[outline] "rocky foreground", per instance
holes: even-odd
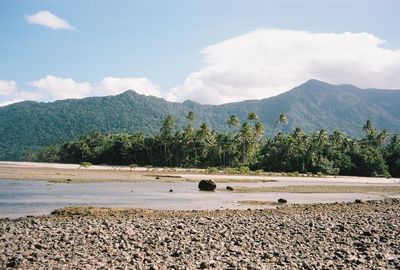
[[[387,269],[400,269],[400,200],[383,201],[289,206],[274,210],[265,210],[187,211],[157,211],[138,209],[69,208],[56,211],[51,216],[21,218],[13,220],[0,218],[0,268],[41,269],[232,269]]]

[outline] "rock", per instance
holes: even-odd
[[[354,202],[358,204],[360,204],[364,202],[360,199],[356,199]]]
[[[135,209],[90,216],[77,214],[73,216],[43,216],[31,218],[7,219],[0,219],[0,269],[74,269],[81,268],[112,269],[116,267],[122,269],[210,269],[400,269],[399,254],[400,239],[397,233],[400,223],[400,203],[391,201],[379,203],[364,201],[362,205],[347,203],[304,205],[282,207],[276,210],[249,211],[243,210],[196,210],[182,211],[174,210],[166,211]]]
[[[180,251],[174,251],[173,254],[172,252],[170,256],[174,257],[178,257],[182,255],[182,252]]]
[[[233,191],[235,189],[233,187],[229,186],[227,186],[226,189],[230,191]]]
[[[173,189],[170,189],[169,192],[173,192]]]
[[[200,263],[199,268],[202,269],[207,269],[209,266],[207,262],[204,261]]]
[[[201,180],[198,185],[198,188],[203,191],[214,191],[216,188],[216,183],[214,181],[210,180]]]
[[[135,231],[131,228],[127,228],[125,232],[126,232],[127,235],[131,236],[135,234]]]
[[[287,203],[287,200],[282,198],[279,198],[278,201],[278,203],[285,204],[283,203]]]
[[[21,261],[15,257],[14,257],[10,259],[6,265],[6,267],[14,268],[18,266],[19,265],[19,261]]]
[[[337,224],[336,227],[338,230],[338,231],[343,232],[345,231],[345,226],[342,224]]]
[[[177,229],[181,229],[181,230],[185,228],[185,224],[181,223],[179,223],[176,227]]]
[[[372,232],[370,231],[364,231],[363,234],[365,236],[369,236],[367,237],[373,236]]]

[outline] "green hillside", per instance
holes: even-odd
[[[101,132],[117,133],[121,132],[142,131],[146,134],[154,134],[159,131],[163,119],[169,114],[176,116],[178,126],[183,126],[186,122],[185,116],[190,110],[196,113],[198,126],[202,122],[207,122],[211,128],[221,131],[228,128],[226,123],[228,116],[234,114],[245,120],[248,112],[253,111],[257,113],[266,127],[267,136],[274,132],[275,122],[280,112],[286,113],[289,119],[289,125],[285,127],[283,131],[288,131],[296,127],[300,127],[306,131],[310,131],[323,128],[329,131],[339,129],[351,136],[360,136],[362,126],[368,118],[379,128],[386,128],[392,133],[400,133],[400,91],[371,89],[364,90],[348,85],[332,85],[315,80],[311,80],[285,93],[271,98],[260,100],[252,100],[215,106],[211,105],[203,105],[190,101],[179,103],[170,102],[155,97],[140,95],[133,91],[128,91],[119,95],[104,97],[93,97],[82,99],[72,99],[46,103],[30,102],[23,102],[6,106],[0,108],[0,160],[16,160],[23,159],[25,153],[29,150],[35,150],[43,146],[56,143],[61,140],[69,140],[95,129]]]

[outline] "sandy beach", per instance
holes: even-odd
[[[400,222],[400,201],[388,196],[398,196],[400,192],[396,179],[352,177],[293,177],[270,175],[235,175],[209,174],[201,170],[130,168],[126,167],[96,166],[83,168],[78,165],[16,162],[0,162],[0,178],[13,190],[22,191],[19,184],[27,183],[27,190],[33,190],[33,194],[27,193],[22,197],[12,198],[17,202],[28,197],[40,204],[48,195],[51,204],[67,193],[85,202],[90,193],[96,197],[109,196],[112,189],[119,188],[114,195],[117,201],[123,198],[130,200],[142,195],[141,185],[151,199],[142,201],[144,208],[76,206],[52,210],[52,214],[9,218],[0,218],[0,249],[5,251],[0,254],[0,268],[36,269],[40,268],[59,269],[280,269],[400,269]],[[205,178],[214,180],[223,186],[228,183],[234,186],[234,191],[221,190],[203,193],[195,190],[198,181]],[[203,203],[207,210],[175,210],[182,206],[182,198],[190,199],[186,203]],[[166,203],[178,203],[167,210],[156,210],[145,207],[161,198],[163,208]],[[218,201],[224,209],[230,207],[224,202],[229,194],[237,205],[228,210],[217,210],[211,205]],[[288,204],[280,204],[275,200],[283,195],[290,200]],[[376,198],[372,201],[356,200],[360,196]],[[174,192],[167,192],[168,185],[174,185]],[[121,186],[128,184],[134,187],[132,191]],[[58,196],[51,195],[54,190],[61,190]],[[327,199],[347,202],[328,203]],[[42,195],[35,197],[36,192],[49,192]],[[307,203],[310,199],[325,203]],[[334,199],[331,192],[339,192]],[[34,189],[34,183],[42,183]],[[303,203],[295,203],[300,199]]]
[[[261,182],[274,181],[290,183],[294,181],[307,183],[312,182],[316,184],[337,184],[341,183],[354,184],[369,184],[390,185],[400,183],[400,179],[386,178],[364,177],[334,176],[312,177],[304,176],[300,177],[292,176],[282,176],[277,173],[266,173],[258,175],[241,175],[219,174],[208,174],[206,170],[202,169],[160,168],[155,168],[137,167],[133,169],[127,166],[117,166],[95,165],[85,168],[78,164],[37,163],[33,162],[12,162],[0,161],[0,179],[19,180],[40,180],[56,182],[101,182],[124,181],[152,180],[179,181],[198,181],[202,179],[212,179],[218,182]]]

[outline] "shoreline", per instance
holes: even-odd
[[[122,209],[77,207],[58,210],[51,215],[13,219],[0,219],[0,246],[6,247],[0,257],[0,267],[16,267],[22,269],[51,268],[82,269],[102,268],[106,269],[116,267],[134,269],[210,269],[317,269],[347,268],[368,269],[395,269],[400,267],[400,254],[398,248],[400,244],[400,200],[392,200],[345,203],[318,204],[285,206],[274,209],[203,211],[164,211],[145,209]]]
[[[195,182],[204,179],[211,179],[219,183],[230,182],[245,182],[288,181],[309,181],[325,183],[335,182],[340,183],[369,184],[395,184],[400,183],[400,179],[390,178],[342,176],[325,176],[321,177],[295,176],[280,176],[279,173],[265,173],[260,175],[230,174],[208,174],[205,169],[164,168],[151,168],[139,167],[132,169],[127,166],[111,166],[95,165],[85,168],[77,164],[40,163],[30,162],[12,162],[0,161],[0,179],[15,180],[34,180],[56,182],[75,182],[79,183],[106,182],[124,182],[148,180],[152,180],[182,182]]]

